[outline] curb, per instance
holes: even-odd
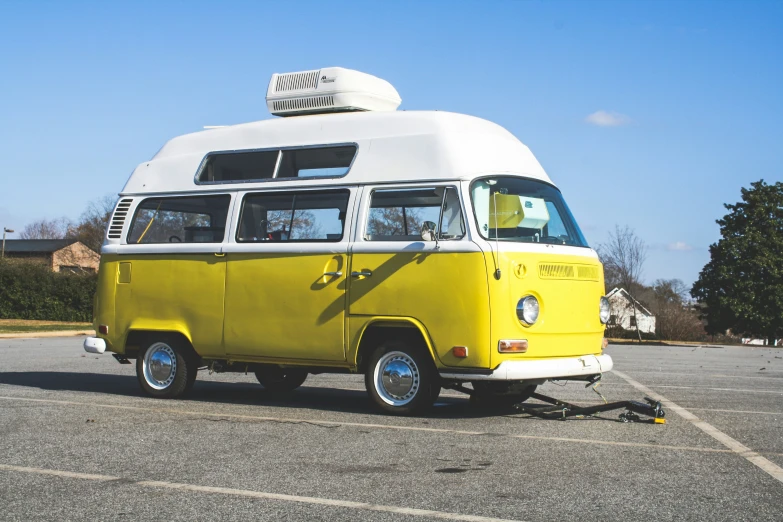
[[[55,337],[95,336],[95,330],[65,330],[63,331],[30,332],[14,333],[0,333],[0,339],[40,338]]]

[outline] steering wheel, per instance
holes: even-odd
[[[178,236],[174,235],[172,235],[171,237],[170,235],[169,241],[170,243],[174,243],[175,242],[180,243],[182,242],[180,238]]]

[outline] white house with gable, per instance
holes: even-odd
[[[637,301],[623,288],[615,288],[606,295],[611,305],[611,314],[608,326],[619,326],[626,330],[633,331],[639,330],[643,333],[655,333],[656,325],[656,318],[653,314]],[[636,315],[634,318],[634,302],[636,307]]]

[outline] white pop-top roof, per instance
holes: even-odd
[[[233,189],[299,187],[330,185],[470,179],[484,175],[514,174],[551,182],[543,169],[528,148],[504,128],[480,118],[447,112],[399,112],[361,112],[337,113],[273,119],[197,132],[172,139],[150,160],[137,167],[124,188],[122,195]],[[225,185],[196,185],[195,177],[204,158],[209,152],[336,144],[357,143],[358,152],[350,171],[345,177],[333,179],[297,179]]]

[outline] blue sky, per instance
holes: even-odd
[[[0,2],[0,158],[0,225],[18,229],[37,218],[77,217],[91,200],[120,191],[133,167],[151,157],[168,138],[210,126],[268,119],[264,98],[270,73],[336,66],[355,68],[388,79],[401,93],[403,110],[438,109],[477,115],[500,123],[529,145],[565,196],[592,246],[602,242],[615,224],[628,225],[650,246],[644,279],[679,278],[690,284],[709,257],[707,247],[720,237],[715,220],[725,214],[722,203],[738,201],[741,187],[761,178],[771,182],[783,180],[783,2],[698,1],[341,2]]]

